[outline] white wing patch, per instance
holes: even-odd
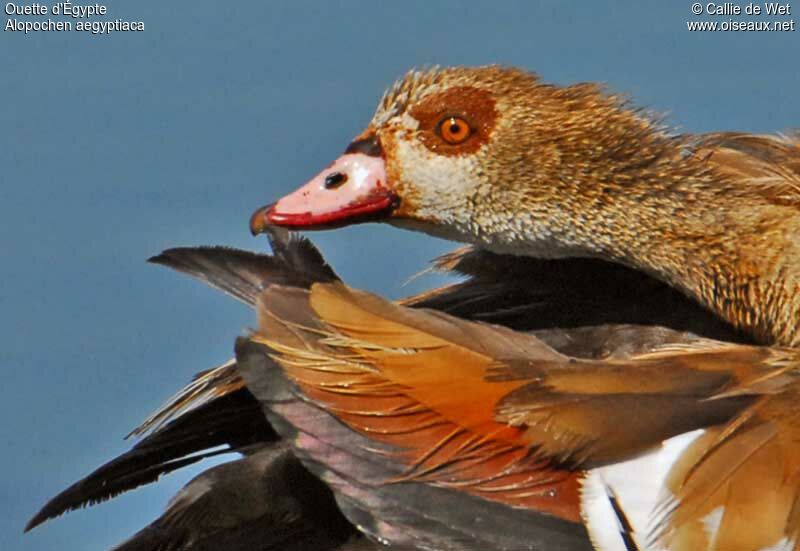
[[[595,549],[602,551],[633,551],[623,537],[624,529],[609,497],[614,496],[632,530],[635,549],[653,551],[668,551],[661,546],[654,547],[648,544],[647,538],[652,528],[653,511],[663,502],[665,479],[676,460],[705,430],[700,429],[682,434],[665,441],[660,448],[634,459],[590,470],[583,483],[581,494],[582,515]]]

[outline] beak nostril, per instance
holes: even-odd
[[[348,178],[346,174],[339,172],[334,172],[327,175],[324,181],[324,187],[329,190],[338,188],[346,182]]]

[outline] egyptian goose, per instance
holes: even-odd
[[[543,479],[567,469],[563,485],[513,503],[574,521],[582,518],[598,548],[739,549],[795,548],[800,527],[797,506],[800,457],[792,405],[800,388],[794,381],[800,334],[800,143],[796,138],[725,134],[676,137],[646,114],[594,85],[551,87],[525,71],[486,66],[411,72],[385,94],[371,123],[337,160],[299,190],[254,213],[250,224],[255,234],[269,225],[309,229],[378,220],[471,244],[486,252],[543,258],[588,258],[614,262],[651,276],[676,289],[755,342],[788,348],[757,348],[705,340],[647,343],[588,364],[533,341],[480,326],[402,310],[378,299],[333,286],[319,286],[300,296],[268,291],[262,299],[261,326],[255,337],[303,392],[352,428],[377,439],[392,407],[418,412],[423,418],[411,441],[411,420],[401,435],[382,438],[406,450],[409,464],[399,479],[424,478],[442,470],[465,492],[496,476],[498,485],[519,490],[508,469],[524,469],[504,454],[532,453]],[[279,324],[309,329],[303,340],[286,344]],[[351,404],[352,386],[377,393],[367,408],[364,395]],[[383,408],[378,391],[401,395],[407,400]],[[426,423],[453,423],[425,440]],[[515,501],[489,485],[495,501]],[[359,417],[359,407],[382,420]],[[564,510],[571,491],[576,508]],[[503,467],[485,465],[500,455]],[[614,517],[624,529],[612,530]]]
[[[641,112],[594,86],[552,87],[522,71],[490,67],[413,72],[387,92],[372,122],[339,159],[299,191],[252,215],[251,230],[260,233],[276,225],[309,229],[380,220],[473,244],[439,261],[438,266],[468,275],[467,281],[395,303],[345,287],[306,241],[273,236],[274,257],[209,248],[167,251],[155,261],[195,275],[258,308],[259,328],[238,342],[236,361],[203,375],[146,423],[158,453],[113,473],[114,460],[53,500],[33,521],[37,522],[144,482],[208,444],[203,437],[179,450],[169,448],[167,432],[189,428],[185,417],[211,410],[227,399],[253,413],[253,402],[308,469],[328,484],[351,525],[379,542],[418,549],[588,549],[703,549],[794,549],[797,541],[798,430],[790,408],[796,399],[798,263],[800,144],[791,138],[740,135],[673,136]],[[228,425],[216,441],[242,450]]]

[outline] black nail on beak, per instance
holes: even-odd
[[[348,179],[346,174],[339,172],[334,172],[327,175],[324,181],[324,187],[329,190],[336,189],[345,183]]]

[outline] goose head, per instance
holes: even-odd
[[[657,155],[669,139],[647,117],[627,108],[619,97],[606,95],[599,86],[583,85],[561,88],[545,84],[534,74],[520,70],[492,66],[412,71],[386,91],[370,124],[345,150],[344,154],[295,192],[254,213],[250,224],[255,233],[270,224],[306,230],[326,228],[368,221],[382,221],[455,240],[475,243],[496,252],[529,252],[541,256],[589,254],[598,249],[597,236],[582,222],[578,199],[601,200],[604,193],[610,193],[608,175],[633,157],[641,163],[642,148]]]
[[[694,136],[674,134],[649,114],[595,84],[556,86],[544,83],[536,75],[518,69],[492,66],[411,71],[386,91],[368,127],[345,148],[345,153],[296,191],[259,210],[251,217],[251,230],[256,234],[272,224],[307,231],[376,220],[467,243],[495,252],[541,257],[599,257],[643,270],[684,291],[727,320],[765,342],[800,343],[800,333],[796,321],[800,306],[800,150],[797,139],[733,134]]]

